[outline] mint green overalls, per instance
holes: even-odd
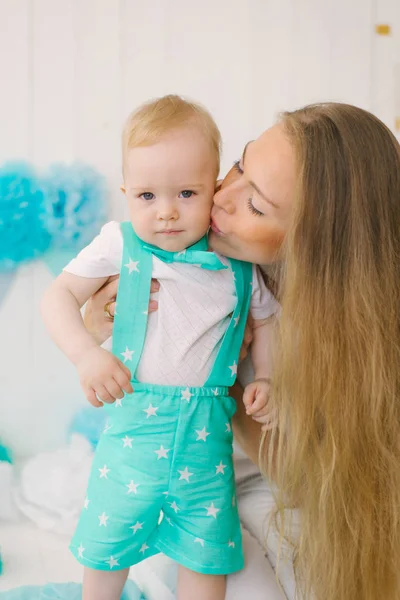
[[[193,571],[208,574],[227,574],[243,569],[240,523],[237,509],[232,454],[231,418],[235,411],[235,402],[228,394],[228,389],[235,381],[237,364],[251,297],[252,264],[230,260],[236,287],[237,303],[207,382],[203,387],[165,386],[138,382],[135,377],[145,339],[153,254],[168,262],[178,261],[195,263],[193,268],[226,269],[214,253],[207,252],[207,238],[202,239],[183,253],[169,253],[145,244],[138,238],[129,222],[121,225],[124,241],[124,247],[113,336],[113,353],[131,369],[134,393],[125,395],[123,399],[105,407],[109,414],[109,420],[96,450],[85,503],[71,546],[72,552],[83,565],[97,570],[124,569],[160,551]]]

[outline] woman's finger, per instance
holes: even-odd
[[[160,289],[160,285],[158,280],[154,279],[152,279],[151,282],[150,293],[157,293]]]
[[[158,309],[158,301],[154,300],[150,300],[148,310],[149,314],[151,312],[156,312]]]
[[[105,317],[108,319],[112,318],[112,320],[114,319],[116,307],[116,303],[115,301],[111,302],[110,301],[106,303],[105,302],[104,309]],[[111,315],[111,317],[107,316],[110,315]]]
[[[103,302],[104,304],[108,301],[115,300],[117,294],[119,281],[119,276],[112,276],[112,278],[109,278],[105,284],[93,295],[93,298],[98,299],[99,302]]]

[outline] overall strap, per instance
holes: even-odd
[[[239,261],[234,259],[230,259],[230,264],[233,274],[237,298],[236,306],[233,313],[229,324],[219,348],[215,362],[206,384],[208,386],[216,386],[220,385],[231,386],[236,380],[238,360],[241,347],[251,299],[252,291],[252,264]]]
[[[132,380],[135,380],[135,375],[141,356],[145,339],[152,272],[152,254],[144,249],[143,244],[134,232],[130,222],[122,222],[121,229],[123,240],[123,253],[118,290],[117,302],[113,332],[113,353],[131,370]]]

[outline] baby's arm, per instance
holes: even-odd
[[[80,310],[83,305],[106,281],[108,277],[96,278],[80,277],[64,271],[53,283],[45,294],[41,305],[43,320],[53,340],[76,367],[80,376],[81,384],[88,400],[95,406],[103,405],[97,400],[96,393],[104,402],[112,402],[117,398],[123,398],[123,390],[129,393],[133,391],[130,383],[131,375],[129,370],[115,356],[99,347],[84,326]]]
[[[275,316],[272,316],[266,319],[255,320],[253,327],[253,339],[250,351],[255,375],[255,380],[245,388],[243,398],[247,414],[258,422],[263,423],[263,429],[268,429],[272,427],[275,420],[275,415],[269,404],[270,384],[270,380],[272,373],[272,341]]]

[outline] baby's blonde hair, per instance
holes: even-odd
[[[128,150],[135,147],[152,145],[159,141],[161,137],[170,132],[188,126],[197,127],[209,142],[211,152],[215,155],[216,175],[218,175],[220,166],[221,135],[217,126],[210,113],[203,107],[196,103],[190,102],[176,95],[167,95],[147,102],[131,113],[127,120],[123,131],[122,142],[122,148],[123,164]]]

